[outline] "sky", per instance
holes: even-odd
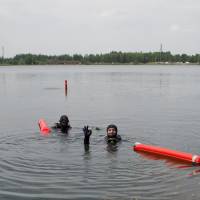
[[[152,52],[159,51],[162,43],[162,51],[169,51],[173,54],[180,54],[185,53],[190,55],[200,53],[200,0],[0,0],[0,57],[4,52],[4,57],[12,57],[18,54],[26,53],[52,55],[73,54],[86,54],[107,53],[112,51],[133,52]]]

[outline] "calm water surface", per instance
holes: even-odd
[[[31,199],[131,199],[143,200],[147,199],[200,199],[199,189],[200,185],[200,167],[183,164],[168,160],[147,158],[132,151],[132,146],[136,142],[158,145],[191,153],[200,154],[200,66],[195,66],[14,66],[10,67],[0,67],[0,192],[0,199],[16,200]],[[53,131],[49,136],[41,135],[37,124],[39,118],[44,118],[50,125],[59,120],[60,115],[65,113],[69,116],[72,128],[68,136]],[[118,125],[123,142],[114,148],[108,147],[104,142],[105,128],[110,122]],[[85,151],[83,143],[83,134],[81,128],[87,124],[93,126],[99,126],[101,130],[94,130],[91,139],[90,151]],[[64,80],[68,80],[68,91],[66,96],[64,89]]]

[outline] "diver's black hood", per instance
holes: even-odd
[[[68,117],[66,115],[62,115],[60,118],[59,122],[67,122],[68,124],[69,120]]]
[[[106,130],[108,131],[109,128],[114,128],[116,131],[117,134],[118,130],[118,129],[116,125],[112,124],[108,125]]]

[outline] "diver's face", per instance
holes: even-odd
[[[68,122],[64,121],[61,121],[60,123],[61,127],[67,127],[68,126]]]
[[[115,128],[109,128],[107,131],[107,136],[110,137],[114,137],[118,134],[117,133]]]

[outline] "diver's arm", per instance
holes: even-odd
[[[120,141],[122,140],[120,135],[117,135],[117,140]]]
[[[85,137],[84,140],[84,145],[89,145],[90,144],[89,137]]]
[[[54,126],[53,126],[50,128],[56,129],[61,128],[60,123],[55,123]]]

